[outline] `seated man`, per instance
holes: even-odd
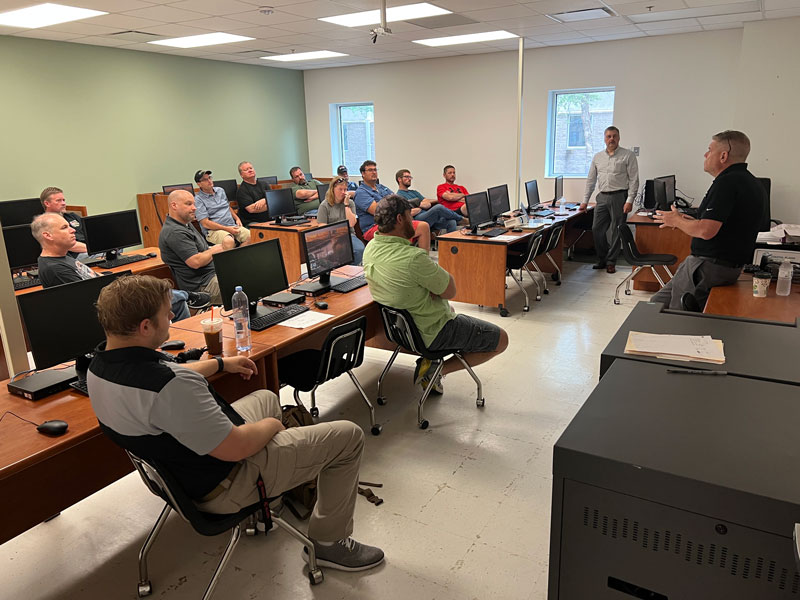
[[[425,199],[421,193],[410,188],[413,177],[408,169],[402,169],[396,172],[396,181],[398,185],[397,194],[406,199],[412,207],[411,214],[414,219],[427,222],[433,231],[445,229],[448,233],[455,231],[459,222],[465,220],[463,216],[439,204],[437,199]]]
[[[180,288],[192,291],[204,292],[210,295],[212,304],[223,304],[213,262],[213,255],[225,250],[220,244],[210,247],[192,224],[196,212],[194,197],[187,190],[175,190],[168,195],[168,213],[159,235],[159,246],[163,262],[169,266]]]
[[[266,198],[267,185],[257,180],[256,173],[250,162],[244,161],[237,165],[242,181],[238,188],[236,200],[238,205],[239,218],[246,228],[252,223],[262,223],[270,220]]]
[[[236,246],[236,243],[247,244],[250,239],[250,231],[242,225],[241,221],[231,207],[225,192],[222,188],[213,186],[212,172],[202,170],[195,172],[194,179],[201,190],[195,195],[196,211],[196,219],[200,224],[207,241],[213,244],[222,245],[224,249],[230,249]]]
[[[456,170],[454,166],[450,165],[446,165],[443,170],[443,174],[446,182],[437,186],[437,198],[440,204],[456,212],[460,212],[463,216],[468,216],[467,210],[464,199],[469,193],[465,187],[455,183],[456,175]]]
[[[360,169],[362,176],[362,180],[355,194],[354,199],[359,224],[365,241],[369,242],[378,230],[374,217],[376,206],[381,199],[392,194],[391,190],[378,182],[378,175],[377,166],[374,161],[368,160],[361,165]],[[422,221],[413,221],[413,228],[409,239],[419,247],[429,253],[431,245],[430,226]]]
[[[447,300],[456,295],[456,284],[452,276],[435,262],[423,251],[410,245],[408,238],[413,233],[410,204],[400,196],[391,195],[378,202],[374,217],[380,231],[367,246],[363,258],[364,272],[373,298],[378,302],[392,307],[409,311],[428,349],[438,351],[451,349],[463,352],[465,360],[473,367],[489,360],[505,350],[509,341],[506,332],[494,324],[463,315],[456,315]],[[415,383],[427,388],[431,361],[419,358],[414,376]],[[444,363],[442,376],[463,368],[462,363],[454,356]],[[443,393],[442,383],[437,381],[432,391]]]
[[[348,170],[345,165],[340,165],[337,169],[337,175],[344,178],[347,183],[347,192],[354,192],[358,189],[358,184],[354,182],[349,180]]]
[[[289,170],[290,178],[293,180],[292,191],[295,207],[297,209],[298,215],[302,215],[309,211],[318,209],[320,204],[320,200],[318,196],[317,186],[323,184],[314,178],[306,182],[305,174],[300,167],[296,166]]]
[[[66,211],[66,202],[64,194],[60,188],[54,187],[47,187],[40,193],[40,199],[45,213],[59,214],[68,222],[70,227],[74,230],[76,243],[67,251],[71,256],[87,258],[87,253],[86,240],[83,226],[82,217],[76,213]]]
[[[60,214],[47,212],[34,218],[31,224],[32,235],[42,247],[42,252],[38,260],[39,277],[44,288],[60,285],[97,277],[100,275],[67,253],[75,245],[75,231]],[[179,290],[171,290],[171,307],[177,321],[190,317],[189,308],[199,308],[207,306],[210,301],[209,295]]]
[[[260,500],[257,485],[260,475],[269,496],[275,496],[312,478],[318,478],[318,498],[309,521],[308,536],[314,541],[317,559],[321,566],[350,571],[370,569],[384,561],[381,549],[361,544],[351,538],[359,469],[364,445],[363,431],[351,421],[341,421],[284,429],[278,396],[267,390],[256,391],[229,405],[219,397],[205,378],[221,371],[240,374],[246,380],[257,373],[255,363],[246,356],[219,357],[182,365],[163,361],[155,350],[170,337],[169,281],[151,277],[134,276],[117,279],[102,290],[97,301],[98,319],[106,334],[106,343],[95,354],[87,378],[92,406],[103,430],[114,442],[146,459],[156,460],[166,467],[202,511],[228,515]]]

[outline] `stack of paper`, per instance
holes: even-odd
[[[625,354],[641,355],[673,360],[697,361],[718,364],[723,364],[725,360],[722,341],[713,339],[709,336],[676,335],[670,334],[654,334],[630,331],[624,351]]]

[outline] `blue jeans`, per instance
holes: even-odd
[[[364,243],[354,235],[351,234],[351,240],[353,248],[354,259],[352,265],[360,266],[362,262],[363,253],[365,248]]]
[[[188,295],[186,291],[173,289],[171,292],[171,309],[174,315],[173,322],[176,322],[189,317],[190,313],[187,305]]]
[[[445,229],[449,233],[457,229],[457,224],[463,217],[457,213],[439,204],[435,204],[429,210],[423,210],[412,218],[416,220],[423,221],[429,224],[431,230]]]

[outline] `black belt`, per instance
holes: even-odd
[[[600,192],[600,193],[608,195],[624,194],[628,194],[628,190],[613,190],[615,191]]]
[[[737,264],[731,261],[729,261],[715,257],[704,256],[696,255],[692,255],[696,257],[720,266],[731,268],[742,268],[743,264]]]

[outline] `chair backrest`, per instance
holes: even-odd
[[[162,186],[163,194],[167,195],[176,190],[184,190],[189,192],[194,196],[194,186],[190,183],[185,184],[178,184],[168,185]]]
[[[276,185],[278,182],[278,177],[276,176],[266,176],[264,177],[259,177],[258,176],[257,181],[261,182],[269,186],[272,185]]]
[[[626,223],[623,223],[619,225],[620,240],[624,257],[631,265],[640,260],[641,255],[636,245],[632,232]]]
[[[394,308],[378,304],[387,338],[392,342],[401,346],[412,353],[423,355],[427,350],[420,333],[415,324],[411,315],[407,310]]]
[[[335,378],[344,373],[361,365],[363,361],[367,321],[366,317],[362,316],[356,320],[334,327],[327,336],[321,350],[322,354],[316,383],[321,383]]]
[[[226,180],[214,181],[214,186],[222,188],[225,192],[228,202],[236,202],[237,192],[238,188],[237,183],[235,179],[228,179]]]
[[[550,229],[550,232],[544,252],[547,253],[551,252],[557,245],[559,241],[563,231],[564,226],[563,222],[555,225]]]
[[[544,231],[539,231],[530,237],[529,244],[525,259],[524,265],[526,265],[532,261],[539,253],[544,234]]]

